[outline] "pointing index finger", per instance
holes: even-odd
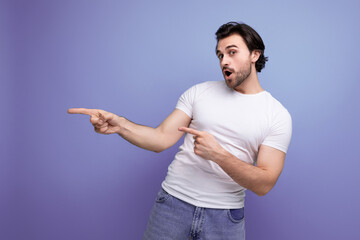
[[[179,130],[180,131],[192,134],[193,135],[200,136],[201,134],[201,132],[191,128],[185,127],[180,127]]]
[[[92,109],[80,108],[71,108],[66,111],[70,114],[83,114],[91,116],[92,115],[96,113],[97,112]]]

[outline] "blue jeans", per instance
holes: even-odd
[[[159,192],[152,210],[145,233],[144,232],[143,240],[213,240],[245,240],[245,227],[244,208],[236,209],[214,209],[197,207],[187,203],[172,196],[162,189]]]

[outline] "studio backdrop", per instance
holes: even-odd
[[[245,22],[254,28],[263,38],[269,60],[259,77],[262,87],[269,92],[287,108],[293,118],[293,135],[286,159],[284,169],[274,189],[262,198],[248,191],[245,203],[247,240],[360,239],[359,175],[360,159],[358,154],[360,129],[359,91],[360,21],[360,2],[355,0],[329,1],[306,0],[298,1],[204,1],[156,1],[14,0],[0,0],[0,98],[1,102],[0,219],[0,240],[90,240],[141,239],[157,193],[182,140],[164,152],[156,153],[137,148],[116,135],[102,135],[95,133],[88,116],[67,114],[67,108],[80,107],[103,109],[125,117],[136,123],[156,127],[172,112],[180,95],[191,86],[206,81],[219,81],[223,79],[215,52],[215,33],[219,26],[230,21]]]

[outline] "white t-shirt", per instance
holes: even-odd
[[[242,94],[228,87],[224,81],[212,81],[195,85],[181,95],[176,107],[186,113],[192,119],[189,127],[201,131],[205,131],[213,135],[222,147],[241,160],[255,165],[260,145],[266,145],[280,150],[286,153],[290,142],[292,130],[292,121],[289,113],[269,92],[265,91],[255,94]],[[172,195],[182,200],[198,207],[227,209],[240,208],[244,206],[245,188],[236,183],[220,166],[212,161],[203,159],[194,153],[194,140],[192,134],[186,134],[183,143],[170,166],[166,177],[162,184],[163,189]]]

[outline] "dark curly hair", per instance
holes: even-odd
[[[264,54],[265,46],[260,36],[254,29],[247,25],[243,23],[231,22],[227,22],[229,23],[224,24],[217,30],[216,34],[217,44],[222,39],[234,34],[239,34],[244,40],[250,52],[254,50],[260,50],[261,54],[259,58],[255,64],[256,70],[257,72],[261,72],[261,71],[265,66],[266,61],[268,61],[268,57],[265,57]]]

